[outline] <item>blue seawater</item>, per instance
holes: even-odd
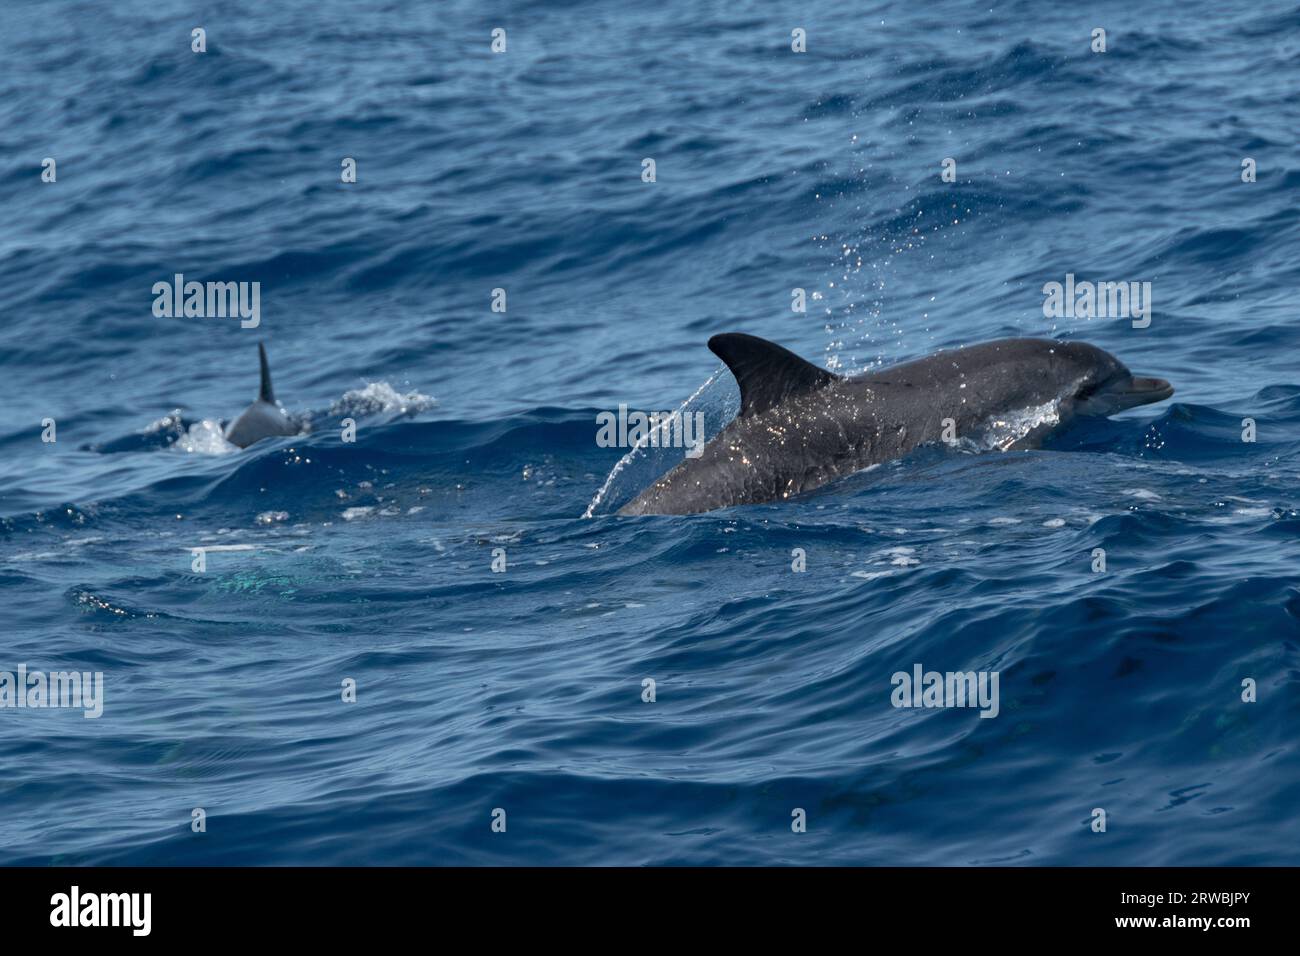
[[[0,670],[102,672],[104,711],[0,708],[0,860],[12,864],[1300,864],[1300,370],[1299,8],[1292,2],[1011,3],[365,2],[9,2],[0,29],[0,156],[5,184],[0,242]],[[1177,386],[1173,400],[1066,430],[1038,451],[923,450],[791,501],[687,517],[618,518],[611,513],[681,452],[634,454],[595,441],[601,411],[701,408],[713,433],[735,406],[735,385],[704,344],[722,330],[756,333],[839,371],[861,370],[999,336],[1084,339]],[[892,675],[915,667],[1000,674],[1000,711],[894,708]],[[1044,318],[1044,283],[1082,279],[1152,282],[1150,327],[1118,318]],[[225,318],[155,317],[153,285],[178,273],[197,281],[260,282],[260,326]],[[256,343],[266,342],[278,396],[306,433],[232,450],[219,432],[257,393]]]

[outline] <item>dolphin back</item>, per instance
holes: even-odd
[[[275,401],[266,353],[263,345],[259,342],[260,382],[258,398],[241,413],[226,432],[226,440],[241,448],[245,448],[264,438],[278,436],[288,436],[298,434],[299,430],[284,413]]]

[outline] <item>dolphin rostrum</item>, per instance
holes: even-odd
[[[923,444],[965,438],[1027,410],[1039,410],[1038,423],[1002,447],[1031,448],[1046,434],[1076,415],[1103,416],[1171,397],[1174,388],[1164,379],[1136,377],[1111,354],[1087,343],[1018,338],[1001,340],[950,350],[855,377],[842,377],[816,366],[776,344],[747,334],[732,333],[713,336],[707,346],[725,362],[740,386],[740,413],[693,458],[685,459],[619,510],[620,515],[699,513],[725,507],[786,499],[877,463],[895,459]]]
[[[245,448],[266,437],[296,435],[301,430],[292,424],[276,402],[273,393],[266,354],[263,345],[259,342],[260,372],[260,388],[258,398],[243,411],[227,430],[226,440],[241,448]]]

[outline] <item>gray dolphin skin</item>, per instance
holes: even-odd
[[[1164,379],[1136,377],[1114,356],[1087,343],[1018,338],[999,340],[942,352],[849,379],[819,368],[774,343],[743,333],[716,334],[707,344],[727,365],[740,386],[741,412],[694,458],[687,458],[617,511],[619,515],[693,514],[731,506],[784,500],[880,462],[896,459],[921,445],[944,439],[944,419],[953,419],[956,438],[975,434],[1004,416],[1054,403],[1055,413],[1008,448],[1034,447],[1049,432],[1079,415],[1104,416],[1171,397],[1174,388]]]
[[[241,448],[245,448],[266,437],[296,435],[300,431],[290,421],[275,401],[264,346],[258,343],[261,378],[258,398],[243,411],[227,430],[226,440]]]

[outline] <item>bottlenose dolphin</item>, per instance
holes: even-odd
[[[684,460],[619,510],[620,515],[697,513],[730,506],[783,500],[880,462],[895,459],[923,444],[974,435],[1005,416],[1045,406],[1041,423],[1006,447],[1033,447],[1048,433],[1078,414],[1102,416],[1171,397],[1174,388],[1164,379],[1135,377],[1117,358],[1087,343],[1029,339],[1006,339],[945,351],[879,371],[849,378],[821,369],[776,344],[750,335],[734,333],[712,336],[707,346],[727,364],[741,389],[740,413],[695,457]]]
[[[259,394],[257,399],[245,409],[231,425],[226,433],[226,440],[241,448],[245,448],[266,437],[296,435],[301,430],[292,423],[277,404],[273,393],[266,354],[263,345],[259,343],[260,370],[261,374]]]

